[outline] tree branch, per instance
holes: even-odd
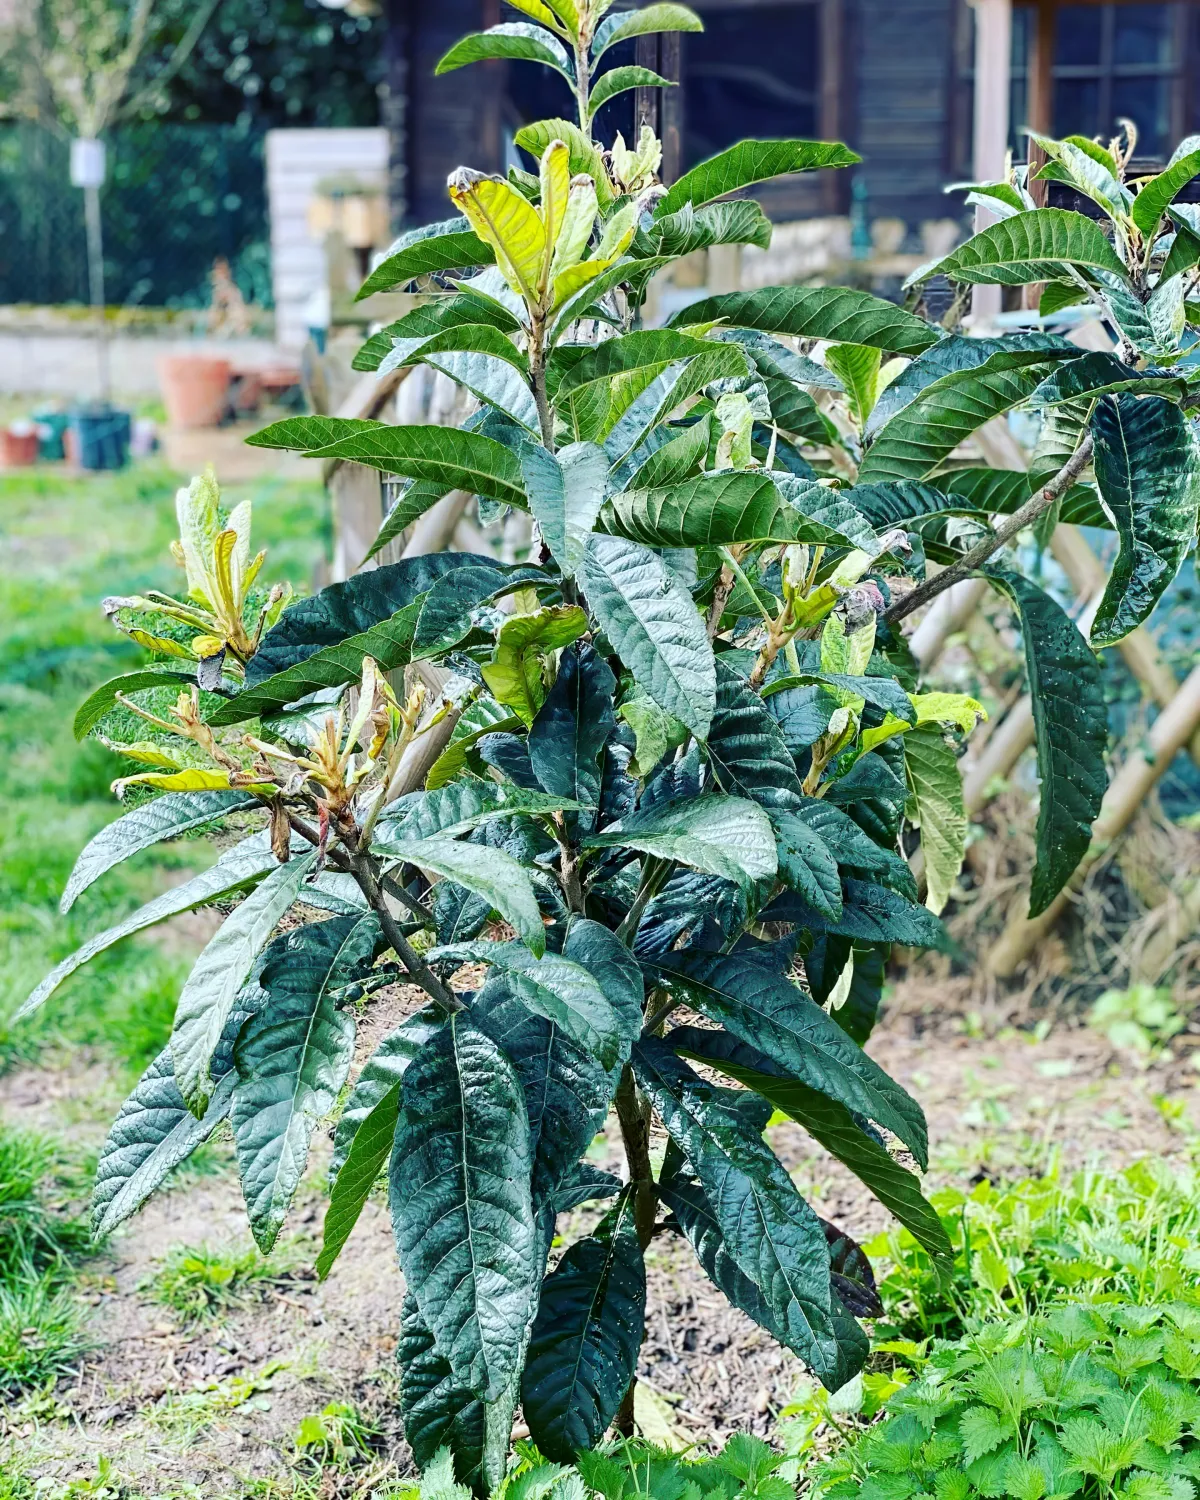
[[[990,535],[971,549],[957,562],[893,603],[884,616],[889,623],[898,622],[980,568],[996,552],[1044,513],[1075,481],[1093,456],[1093,437],[1088,433],[1057,475]]]
[[[447,1013],[464,1010],[464,1004],[431,970],[409,944],[388,907],[374,867],[374,861],[366,853],[351,853],[349,857],[351,870],[370,906],[379,919],[384,935],[415,983],[425,990]]]

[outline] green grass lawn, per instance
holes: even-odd
[[[130,939],[79,972],[35,1018],[12,1024],[14,1010],[46,971],[83,941],[147,899],[168,882],[212,859],[203,842],[160,846],[113,871],[62,917],[57,902],[74,860],[86,840],[120,811],[108,788],[124,764],[96,743],[75,744],[70,727],[76,705],[106,677],[138,665],[144,653],[107,623],[99,604],[104,595],[173,587],[179,575],[167,549],[175,533],[174,494],[181,477],[156,464],[117,474],[77,478],[45,472],[0,475],[0,823],[0,1067],[37,1057],[49,1044],[84,1044],[100,1048],[131,1073],[141,1068],[167,1037],[177,994],[191,957],[170,940]],[[315,563],[326,547],[328,524],[325,494],[312,482],[265,479],[226,490],[227,504],[253,499],[255,546],[268,548],[265,581],[288,580],[306,592]]]

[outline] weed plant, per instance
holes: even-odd
[[[197,1321],[223,1315],[261,1297],[288,1277],[286,1261],[279,1255],[269,1261],[253,1249],[215,1248],[203,1244],[196,1246],[175,1246],[161,1266],[142,1286],[152,1300],[170,1309],[184,1321]]]

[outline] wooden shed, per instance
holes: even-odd
[[[1022,126],[1091,135],[1111,131],[1122,114],[1136,120],[1141,138],[1139,157],[1162,158],[1182,136],[1200,130],[1200,0],[795,0],[690,0],[705,22],[705,33],[642,39],[608,53],[606,65],[641,61],[681,81],[663,102],[657,122],[674,166],[680,170],[745,136],[813,136],[846,140],[865,156],[858,173],[869,216],[901,218],[911,225],[947,214],[944,186],[972,171],[978,41],[984,43],[993,132],[1023,153]],[[520,15],[497,0],[388,0],[393,203],[405,223],[445,217],[445,177],[460,162],[495,171],[516,157],[511,137],[525,120],[572,113],[566,84],[530,63],[490,63],[435,78],[434,64],[458,36]],[[776,184],[761,195],[768,212],[779,221],[847,211],[852,175],[833,173]],[[633,130],[635,97],[628,93],[606,106],[597,119],[601,135]]]

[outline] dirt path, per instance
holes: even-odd
[[[77,1380],[60,1382],[54,1401],[27,1402],[0,1419],[0,1432],[35,1456],[34,1472],[58,1480],[94,1474],[97,1455],[108,1455],[122,1479],[154,1496],[369,1495],[372,1474],[396,1476],[407,1467],[396,1418],[395,1332],[402,1289],[384,1202],[373,1199],[328,1283],[311,1278],[325,1202],[322,1185],[328,1142],[321,1141],[278,1254],[285,1271],[258,1299],[211,1322],[186,1323],[152,1300],[143,1286],[176,1244],[247,1247],[244,1212],[227,1145],[210,1152],[210,1170],[152,1201],[89,1268],[83,1284],[95,1348],[82,1362]],[[926,1106],[934,1152],[929,1186],[1025,1176],[1059,1154],[1066,1167],[1097,1160],[1116,1166],[1146,1153],[1175,1154],[1182,1141],[1163,1096],[1196,1124],[1195,1072],[1179,1064],[1140,1072],[1121,1066],[1106,1042],[1083,1030],[1059,1028],[1042,1041],[1012,1030],[991,1038],[969,1035],[960,1019],[931,1024],[921,995],[904,990],[868,1050]],[[799,1363],[729,1306],[701,1275],[685,1244],[660,1236],[650,1250],[647,1331],[641,1374],[663,1419],[700,1440],[743,1426],[765,1433],[802,1380]],[[100,1143],[114,1102],[103,1067],[96,1062],[68,1074],[46,1067],[0,1078],[0,1118]],[[861,1239],[887,1227],[887,1215],[850,1175],[789,1122],[772,1128],[773,1145],[817,1210]],[[379,1462],[297,1489],[293,1436],[300,1421],[332,1400],[351,1402],[378,1430]],[[620,1166],[616,1138],[609,1142],[609,1167]],[[568,1240],[578,1226],[559,1224]]]

